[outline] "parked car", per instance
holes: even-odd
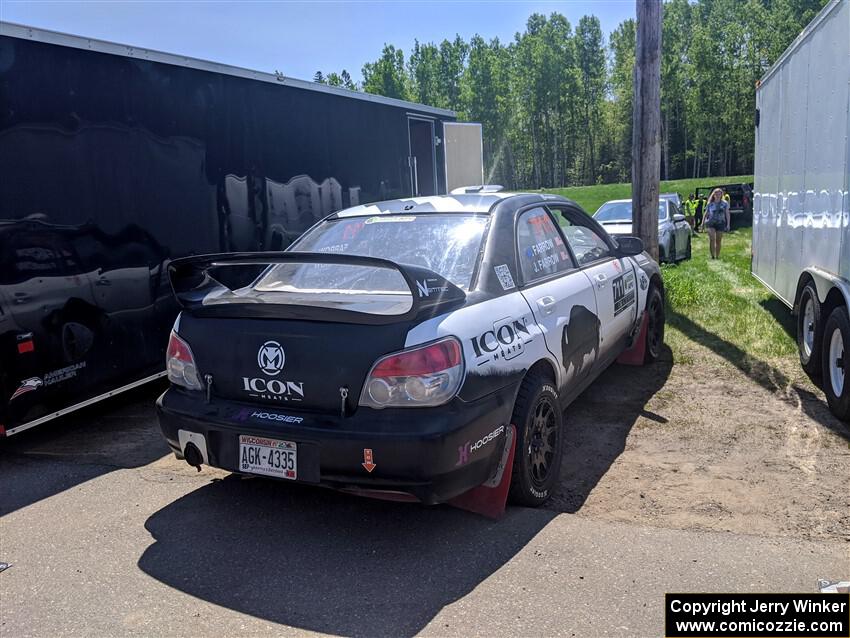
[[[752,223],[753,215],[753,189],[751,184],[747,183],[739,183],[735,184],[719,184],[709,187],[698,187],[696,190],[697,195],[705,197],[707,201],[710,194],[715,188],[719,188],[729,194],[730,202],[730,212],[732,224],[740,223],[747,224]]]
[[[691,252],[692,230],[685,217],[671,197],[661,195],[659,199],[658,220],[658,236],[660,261],[673,263],[677,261],[691,258]],[[632,235],[632,199],[609,200],[599,208],[594,215],[594,219],[600,223],[607,232],[614,237]]]
[[[659,199],[667,199],[673,202],[678,210],[682,213],[683,203],[679,193],[674,192],[669,193],[663,193],[659,194]]]
[[[639,238],[613,238],[573,202],[555,195],[486,193],[395,200],[343,210],[316,224],[285,252],[208,255],[177,260],[170,265],[170,279],[181,307],[168,347],[167,369],[171,385],[157,403],[162,432],[176,455],[189,463],[425,503],[444,502],[492,479],[515,426],[517,436],[511,490],[515,502],[535,506],[547,501],[558,481],[563,441],[563,409],[630,346],[645,346],[645,362],[658,358],[664,335],[663,287],[658,265],[644,253]],[[256,267],[259,276],[243,287],[223,285],[229,267]]]

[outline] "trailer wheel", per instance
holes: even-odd
[[[813,284],[809,282],[804,287],[800,295],[799,310],[797,320],[797,343],[801,365],[806,373],[810,376],[816,378],[820,377],[822,370],[821,362],[822,358],[823,326],[821,305],[818,299],[817,293]]]
[[[562,457],[563,439],[563,417],[556,390],[547,378],[532,373],[523,382],[518,394],[511,420],[517,427],[517,438],[510,492],[511,501],[516,504],[533,507],[540,506],[548,500],[559,480]]]
[[[850,346],[850,321],[846,307],[842,306],[833,310],[826,322],[823,341],[822,355],[823,386],[831,412],[837,417],[845,421],[850,420],[850,352],[845,356],[845,348]]]

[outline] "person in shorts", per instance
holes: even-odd
[[[723,232],[727,232],[730,227],[730,215],[729,204],[723,200],[723,191],[719,188],[715,188],[711,193],[704,210],[703,227],[708,231],[711,259],[717,259],[720,255],[722,236]]]

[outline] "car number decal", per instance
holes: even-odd
[[[616,316],[632,305],[635,301],[635,281],[633,273],[627,273],[614,279],[612,286],[614,298],[614,316]]]

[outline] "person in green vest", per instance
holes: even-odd
[[[706,205],[706,199],[704,195],[698,195],[694,194],[696,195],[695,206],[695,232],[699,232],[702,226],[702,222],[704,210]]]
[[[695,201],[690,193],[687,198],[683,203],[683,207],[685,216],[692,230],[694,228],[695,216]]]

